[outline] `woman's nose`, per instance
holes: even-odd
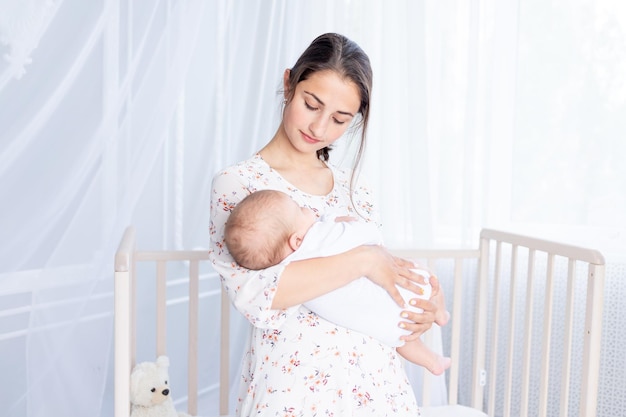
[[[328,121],[326,117],[321,115],[311,122],[309,127],[311,134],[317,139],[323,139],[325,135],[328,125]]]

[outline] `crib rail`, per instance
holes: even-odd
[[[127,227],[115,256],[115,393],[115,417],[128,417],[130,412],[130,400],[129,396],[130,386],[129,375],[136,362],[136,327],[137,315],[136,308],[137,300],[136,295],[137,277],[135,271],[138,262],[152,263],[156,265],[155,283],[156,287],[156,349],[154,358],[167,354],[166,345],[167,338],[166,313],[166,274],[168,262],[182,261],[188,265],[188,323],[189,327],[187,349],[188,364],[187,369],[187,412],[192,415],[197,415],[198,407],[198,340],[199,292],[199,263],[208,259],[208,253],[204,251],[137,251],[135,247],[135,231],[133,227]],[[219,411],[220,415],[228,415],[229,336],[230,306],[226,293],[221,290],[220,325],[220,354]]]
[[[486,229],[481,232],[479,249],[472,250],[396,250],[393,254],[418,261],[436,273],[445,290],[452,321],[442,329],[445,353],[452,357],[452,366],[446,373],[447,401],[453,408],[452,415],[460,415],[463,404],[482,411],[490,416],[515,417],[540,416],[596,416],[599,372],[604,273],[604,257],[597,251],[519,235]],[[137,264],[155,264],[156,304],[156,356],[166,353],[166,272],[168,264],[183,261],[188,265],[189,288],[188,393],[188,412],[196,416],[198,405],[198,325],[199,265],[209,258],[205,251],[138,251],[135,247],[135,230],[130,226],[125,232],[115,258],[115,417],[129,417],[129,374],[136,361],[137,342],[136,309]],[[230,304],[225,292],[221,291],[219,415],[228,414],[228,384]],[[425,371],[421,398],[424,406],[429,406],[434,378]]]

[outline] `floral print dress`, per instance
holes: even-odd
[[[355,216],[350,197],[350,173],[330,165],[334,178],[334,187],[328,195],[318,196],[304,193],[289,183],[257,154],[247,160],[223,170],[214,177],[211,199],[211,237],[210,258],[233,304],[252,324],[250,340],[243,364],[237,409],[240,416],[335,416],[419,416],[419,410],[400,358],[394,349],[368,336],[336,325],[323,319],[301,305],[282,310],[272,310],[271,305],[284,264],[280,264],[260,271],[250,271],[235,264],[223,243],[223,228],[231,209],[248,194],[261,189],[275,189],[285,192],[301,205],[311,208],[320,216],[331,211]],[[366,187],[359,186],[352,197],[361,214],[374,222],[377,218],[370,201],[371,196]]]

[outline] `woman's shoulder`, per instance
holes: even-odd
[[[256,182],[261,180],[269,174],[270,170],[269,166],[256,154],[251,157],[224,168],[216,173],[213,178],[214,182],[232,181],[243,182]]]
[[[223,194],[228,194],[245,190],[247,195],[248,194],[260,189],[281,189],[281,179],[257,153],[249,158],[227,167],[218,172],[214,175],[212,184],[214,193]]]
[[[231,165],[224,168],[215,174],[215,177],[226,175],[246,175],[252,172],[256,173],[265,171],[269,170],[267,165],[257,153],[255,155]]]

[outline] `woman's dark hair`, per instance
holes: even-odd
[[[346,37],[336,33],[327,33],[317,37],[302,54],[290,71],[285,99],[288,103],[293,99],[295,88],[298,83],[307,79],[313,74],[317,72],[329,70],[333,71],[343,78],[351,81],[357,86],[360,96],[360,106],[358,112],[361,118],[353,128],[361,130],[361,140],[355,157],[351,182],[352,189],[365,148],[366,134],[369,118],[373,74],[368,56],[357,44]],[[318,158],[328,162],[330,147],[326,147],[317,151]]]

